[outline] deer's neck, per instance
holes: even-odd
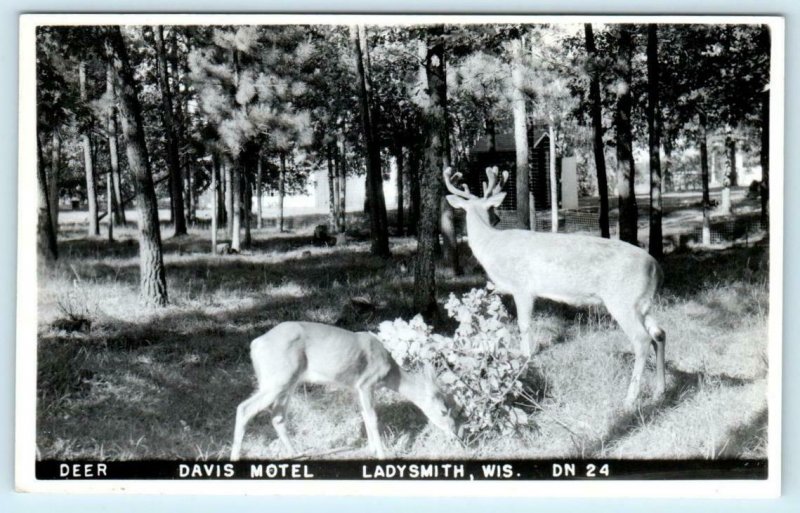
[[[492,247],[492,239],[499,231],[492,227],[489,222],[476,213],[472,212],[467,212],[466,219],[469,245],[476,257],[482,263],[486,251]]]
[[[397,384],[396,391],[405,397],[421,409],[425,411],[427,389],[426,384],[426,380],[422,375],[409,373],[399,368],[399,374]]]

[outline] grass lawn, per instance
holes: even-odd
[[[227,459],[237,404],[253,392],[254,379],[249,358],[249,342],[282,320],[310,320],[333,323],[343,315],[344,328],[374,331],[382,320],[412,317],[414,240],[393,237],[391,261],[370,257],[367,243],[355,241],[344,247],[314,248],[309,233],[282,234],[256,230],[254,248],[243,255],[215,256],[208,254],[207,232],[194,231],[188,237],[164,240],[170,303],[164,310],[139,307],[137,246],[133,229],[117,230],[118,241],[88,240],[77,231],[62,231],[61,260],[39,273],[39,313],[37,435],[38,456],[43,459]],[[764,244],[720,250],[683,250],[668,255],[664,263],[665,286],[653,311],[667,333],[667,396],[657,405],[649,398],[654,365],[645,371],[644,401],[637,412],[623,415],[621,408],[633,362],[631,345],[604,310],[576,309],[543,301],[537,302],[534,323],[539,337],[550,343],[533,359],[528,381],[539,403],[530,407],[533,423],[514,436],[490,436],[478,446],[462,448],[438,432],[412,404],[386,391],[378,396],[378,415],[388,452],[396,457],[477,457],[766,458],[767,382],[768,247]],[[289,409],[289,431],[299,451],[334,458],[369,457],[357,401],[348,391],[301,385]],[[266,414],[250,422],[243,449],[245,458],[285,457]],[[437,275],[440,299],[485,285],[485,274],[464,245],[465,275],[454,277],[442,269]],[[69,313],[91,319],[91,330],[68,332],[52,324]],[[344,308],[356,296],[368,298],[378,310],[361,314]],[[436,330],[451,333],[455,325],[442,321]]]

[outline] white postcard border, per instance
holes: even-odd
[[[20,16],[19,81],[19,131],[16,362],[15,473],[17,491],[80,494],[121,493],[176,494],[313,495],[359,495],[469,497],[490,496],[522,497],[619,497],[722,498],[774,498],[781,494],[781,447],[784,194],[784,143],[785,21],[780,16],[570,15],[481,15],[243,14],[25,14]],[[770,101],[770,266],[768,416],[768,454],[769,476],[767,480],[541,481],[385,481],[351,480],[318,481],[216,480],[189,481],[173,480],[36,480],[35,475],[36,450],[35,439],[36,412],[37,338],[36,206],[38,202],[36,180],[36,123],[35,28],[40,25],[97,25],[336,24],[517,23],[590,23],[664,23],[767,24],[772,30]]]

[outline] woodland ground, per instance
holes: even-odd
[[[278,234],[271,230],[256,231],[253,249],[239,256],[208,255],[208,231],[194,228],[188,237],[164,239],[170,303],[166,309],[143,309],[137,302],[138,264],[134,229],[117,230],[118,242],[86,238],[83,225],[63,225],[59,261],[39,273],[39,314],[37,440],[39,458],[78,459],[227,459],[237,404],[253,392],[254,379],[249,357],[249,342],[282,320],[299,319],[334,323],[351,297],[365,297],[377,306],[375,311],[361,315],[345,312],[345,328],[375,330],[382,320],[412,317],[414,239],[393,237],[391,260],[370,257],[366,241],[355,240],[343,247],[315,248],[309,232]],[[766,458],[767,388],[768,240],[725,249],[678,249],[665,256],[665,284],[653,311],[667,333],[667,394],[658,404],[649,397],[655,367],[647,366],[644,400],[637,413],[623,414],[620,409],[632,367],[633,353],[624,335],[603,310],[576,309],[543,301],[536,304],[535,323],[538,336],[550,342],[533,360],[527,383],[540,400],[531,410],[532,424],[513,436],[492,436],[474,447],[462,448],[443,437],[412,404],[386,391],[378,396],[378,414],[388,452],[398,457],[479,457]],[[312,454],[344,449],[326,458],[369,457],[356,399],[348,391],[301,385],[289,409],[289,430],[299,450]],[[243,450],[246,458],[269,458],[283,455],[267,416],[262,414],[250,423]],[[437,274],[440,300],[485,284],[484,272],[463,245],[464,276],[455,277],[442,269]],[[91,320],[91,330],[70,332],[52,325],[70,314]],[[436,330],[451,333],[455,325],[442,322]]]

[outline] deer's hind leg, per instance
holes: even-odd
[[[633,410],[640,395],[642,377],[649,349],[653,339],[645,326],[644,317],[637,309],[632,306],[625,308],[614,305],[607,305],[608,310],[617,321],[633,346],[634,354],[634,365],[630,382],[624,403],[624,407],[627,412]]]
[[[286,427],[286,414],[287,406],[292,390],[287,390],[278,395],[273,405],[271,413],[272,417],[271,422],[280,440],[290,455],[296,454],[296,451],[288,435]]]
[[[653,317],[646,313],[644,315],[644,324],[648,332],[652,338],[652,343],[656,352],[656,384],[654,394],[657,397],[661,397],[665,392],[666,385],[665,370],[665,355],[666,335],[663,329],[659,327]]]
[[[241,454],[241,448],[245,432],[246,425],[255,415],[271,406],[277,397],[279,392],[274,389],[259,389],[256,393],[238,405],[237,409],[233,440],[231,452],[231,460],[235,461],[239,459]]]

